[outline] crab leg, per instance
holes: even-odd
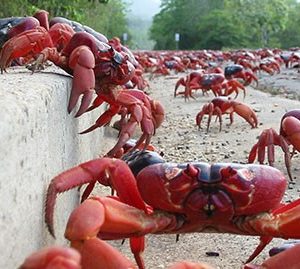
[[[216,120],[219,119],[219,125],[220,123],[219,131],[223,130],[222,129],[222,112],[220,108],[219,107],[215,107],[213,103],[208,103],[203,106],[201,111],[197,114],[196,119],[196,124],[201,130],[201,123],[204,115],[206,114],[208,115],[207,132],[209,131],[212,115],[216,115]]]
[[[109,109],[102,113],[93,125],[87,129],[79,133],[81,134],[85,134],[90,132],[109,123],[114,116],[120,111],[120,106],[116,105],[110,105]]]
[[[288,144],[285,139],[281,136],[272,128],[263,131],[260,136],[258,142],[254,145],[250,151],[248,158],[248,163],[253,163],[257,155],[258,162],[263,165],[265,158],[265,151],[266,147],[267,149],[268,162],[270,166],[273,166],[274,162],[274,146],[276,145],[280,146],[285,156],[285,163],[290,180],[292,180],[291,171],[291,159],[289,151]]]
[[[184,78],[180,78],[176,83],[174,91],[174,97],[175,97],[183,92],[177,93],[178,88],[181,86],[181,85],[185,87],[186,85],[185,79]]]
[[[292,203],[284,205],[275,210],[270,213],[261,214],[261,215],[253,217],[246,217],[245,222],[237,225],[240,226],[241,230],[247,231],[247,234],[253,234],[262,235],[260,244],[246,262],[249,262],[255,258],[274,237],[287,239],[290,238],[296,239],[300,239],[299,223],[300,219],[300,198]]]
[[[97,159],[83,163],[62,173],[54,178],[49,185],[47,193],[45,215],[45,220],[50,233],[54,236],[53,221],[53,213],[57,194],[61,193],[73,188],[81,186],[88,183],[95,183],[97,181],[106,186],[110,186],[116,190],[121,201],[147,212],[147,209],[139,193],[135,179],[130,169],[124,161],[118,159],[106,158],[100,158],[102,159]],[[122,177],[119,176],[121,173]]]
[[[107,186],[110,186],[116,190],[120,200],[125,203],[133,206],[138,209],[139,212],[149,212],[149,210],[146,206],[139,193],[135,179],[130,169],[124,161],[117,159],[103,158],[87,162],[80,165],[67,171],[66,171],[54,178],[49,186],[47,194],[45,214],[45,220],[50,233],[54,236],[53,221],[53,214],[55,202],[57,194],[82,185],[87,183],[92,184],[97,181]],[[144,248],[144,238],[135,234],[135,239],[131,240],[131,247],[137,261],[140,265],[140,268],[143,268],[143,262],[140,255]],[[120,238],[124,238],[123,234]]]
[[[96,123],[87,129],[80,133],[82,134],[87,133],[91,131],[108,123],[114,115],[118,113],[122,108],[126,108],[127,112],[130,116],[128,120],[122,127],[119,134],[119,138],[116,144],[107,154],[107,156],[114,156],[124,145],[132,136],[137,126],[140,124],[143,133],[141,137],[137,143],[136,147],[139,147],[145,140],[146,148],[150,143],[150,139],[155,132],[156,127],[160,125],[163,119],[164,112],[162,106],[157,101],[156,103],[152,102],[145,96],[143,92],[139,91],[131,90],[121,90],[115,99],[110,99],[104,94],[99,94],[97,98],[102,97],[104,101],[115,104],[116,105],[111,105],[110,109],[105,112],[97,119]]]
[[[265,261],[260,265],[250,264],[246,264],[243,269],[279,269],[284,268],[295,269],[299,268],[300,264],[299,254],[300,250],[300,244],[298,244],[270,258]]]

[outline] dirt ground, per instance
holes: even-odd
[[[219,123],[212,120],[209,133],[206,132],[206,128],[199,130],[195,123],[195,117],[203,105],[213,98],[212,92],[207,96],[203,96],[201,91],[195,94],[196,100],[185,101],[181,96],[174,98],[173,93],[175,84],[178,79],[187,74],[178,74],[166,77],[157,77],[151,80],[149,93],[152,98],[158,100],[164,105],[166,114],[164,122],[152,139],[152,143],[163,153],[166,160],[172,162],[180,162],[203,161],[210,163],[221,162],[233,162],[246,163],[250,149],[257,141],[258,136],[263,130],[271,127],[278,131],[281,117],[287,110],[299,108],[300,84],[300,73],[293,69],[288,70],[283,67],[282,72],[277,75],[260,74],[257,89],[247,85],[245,100],[242,93],[238,96],[237,100],[245,103],[256,111],[259,123],[258,128],[253,129],[244,119],[235,114],[234,123],[229,127],[229,116],[223,116],[223,130],[219,133]],[[241,268],[244,261],[248,258],[259,242],[259,237],[242,236],[227,234],[196,233],[180,235],[178,243],[175,235],[147,235],[147,245],[144,255],[147,268],[164,268],[176,261],[185,260],[206,262],[216,268],[227,269],[234,269]],[[292,159],[292,173],[295,183],[290,183],[284,197],[285,203],[299,197],[300,185],[300,172],[298,167],[299,159],[299,154]],[[282,239],[274,239],[253,262],[260,263],[267,258],[269,249],[284,242]],[[282,152],[278,147],[276,151],[275,167],[287,175]],[[128,242],[123,245],[118,242],[114,242],[115,246],[132,258],[128,248]],[[208,252],[214,252],[218,256],[208,256]],[[204,128],[207,122],[206,117],[202,124]]]

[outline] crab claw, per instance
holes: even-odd
[[[254,82],[255,80],[256,86],[257,88],[258,84],[258,79],[256,75],[252,72],[248,71],[243,72],[245,73],[245,86],[247,86],[251,84],[253,80]]]
[[[130,238],[130,244],[131,250],[140,269],[144,269],[144,262],[141,255],[144,249],[144,234],[167,228],[169,225],[174,223],[174,218],[163,214],[153,215],[146,214],[144,211],[120,202],[117,197],[91,197],[85,201],[73,211],[69,218],[65,234],[66,238],[71,241],[71,246],[79,250],[82,256],[82,260],[83,268],[132,268],[130,267],[118,267],[118,265],[126,263],[132,266],[131,262],[126,260],[122,257],[108,245],[99,239],[110,240]],[[98,257],[98,255],[102,256],[112,267],[95,267],[96,261],[91,257]],[[108,248],[113,255],[109,255],[103,248]],[[111,258],[116,256],[116,260]],[[99,264],[103,265],[101,260]],[[103,249],[100,252],[99,248]]]
[[[256,115],[254,111],[249,106],[245,104],[240,102],[232,101],[233,112],[237,113],[237,114],[243,118],[250,124],[252,128],[257,128],[258,122],[257,116]],[[231,117],[231,121],[232,123],[232,119]]]
[[[76,118],[86,112],[93,98],[94,91],[95,85],[95,77],[93,69],[95,66],[95,59],[93,54],[89,47],[82,45],[73,50],[70,56],[69,65],[73,70],[73,81],[71,93],[69,102],[68,111],[69,113],[73,110],[79,99],[80,95],[83,95],[80,107],[76,114]]]
[[[78,251],[72,248],[64,247],[55,246],[51,247],[47,247],[32,254],[27,258],[25,260],[23,264],[18,269],[58,269],[56,268],[65,269],[80,269],[81,267],[80,263],[81,259],[80,255]]]
[[[136,267],[128,258],[124,256],[116,249],[104,241],[97,238],[93,238],[83,242],[83,243],[80,247],[80,251],[82,258],[82,269],[101,269],[99,268],[111,269],[130,268],[135,269]]]
[[[243,91],[243,97],[245,100],[246,94],[246,90],[243,84],[241,84],[238,80],[234,79],[231,79],[224,82],[225,91],[224,94],[226,96],[231,95],[234,91],[236,95],[235,95],[234,99],[235,98],[237,98],[239,91],[239,89]]]

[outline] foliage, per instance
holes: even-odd
[[[111,0],[103,2],[104,1],[76,0],[16,0],[12,1],[0,0],[0,7],[1,5],[0,16],[3,18],[13,16],[31,16],[36,11],[40,9],[48,10],[50,18],[58,16],[67,18],[87,25],[107,36],[109,38],[116,36],[121,37],[122,33],[128,31],[126,19],[126,6],[122,0]]]
[[[249,47],[247,48],[272,47],[287,47],[287,45],[299,46],[300,32],[298,15],[300,10],[300,3],[296,0],[192,0],[188,1],[182,0],[162,0],[161,11],[154,18],[153,24],[150,30],[150,37],[156,42],[155,49],[175,49],[174,33],[180,33],[181,38],[179,44],[180,49],[194,49],[209,48],[213,49]],[[288,35],[289,39],[287,43],[285,35]]]
[[[299,18],[300,10],[300,6],[297,1],[297,3],[293,3],[295,4],[293,8],[291,7],[290,11],[288,13],[288,17],[285,29],[279,33],[278,38],[281,42],[281,47],[287,49],[287,48],[298,47],[300,46],[300,30],[299,32],[300,26],[299,28],[300,22],[300,16]]]
[[[220,50],[225,47],[236,48],[240,48],[242,43],[242,47],[247,46],[248,42],[248,37],[244,34],[244,29],[241,24],[236,24],[233,19],[227,11],[215,10],[203,16],[198,24],[197,28],[199,33],[202,33],[201,36],[196,43],[194,49],[198,48],[203,49],[211,49]]]
[[[109,38],[116,36],[122,39],[123,33],[128,32],[128,27],[126,17],[126,11],[127,13],[126,5],[122,1],[118,0],[110,0],[107,4],[103,5],[103,4],[94,3],[90,8],[85,10],[85,18],[81,22],[104,34]]]
[[[227,1],[228,8],[235,8],[235,12],[237,20],[235,21],[238,23],[242,22],[248,28],[248,33],[251,37],[251,39],[256,41],[256,46],[266,47],[266,46],[270,45],[270,40],[272,36],[274,37],[280,31],[284,29],[287,21],[288,13],[288,8],[287,1],[281,0],[263,0],[265,1],[257,0],[244,0],[242,1],[238,1],[240,5],[233,6],[235,1]]]

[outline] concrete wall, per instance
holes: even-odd
[[[70,90],[71,78],[63,74],[59,74],[59,70],[52,68],[48,68],[41,73],[32,74],[24,68],[9,68],[7,73],[0,75],[0,250],[0,268],[13,269],[17,268],[30,253],[45,246],[55,244],[66,245],[63,235],[67,218],[74,207],[78,203],[79,193],[75,190],[59,195],[55,213],[55,228],[57,240],[53,239],[49,234],[44,223],[44,204],[46,189],[51,179],[59,173],[82,162],[95,158],[107,151],[112,143],[112,138],[104,137],[104,129],[100,128],[88,134],[80,135],[78,133],[91,125],[101,113],[100,109],[83,115],[77,119],[67,113],[67,107]]]

